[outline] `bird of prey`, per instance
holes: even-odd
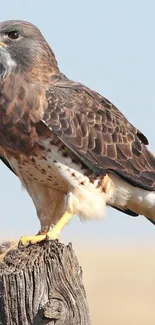
[[[0,23],[0,155],[2,160],[19,178],[21,182],[33,200],[41,226],[40,230],[36,236],[21,237],[22,246],[29,242],[34,243],[43,240],[48,236],[51,240],[57,238],[64,225],[76,214],[82,219],[104,218],[105,206],[110,206],[132,216],[143,215],[155,224],[155,156],[147,149],[148,141],[146,137],[126,119],[124,115],[108,100],[99,94],[80,83],[69,80],[65,75],[60,72],[55,56],[53,52],[37,27],[28,22],[12,20]]]

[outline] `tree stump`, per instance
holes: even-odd
[[[85,291],[82,282],[82,271],[79,266],[78,261],[73,251],[71,244],[66,246],[56,241],[50,241],[11,251],[6,255],[2,263],[0,263],[0,324],[5,325],[39,325],[43,324],[54,325],[90,325],[90,320]]]

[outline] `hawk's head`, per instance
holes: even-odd
[[[4,79],[9,74],[13,72],[20,73],[29,73],[31,69],[37,74],[37,70],[44,70],[45,75],[47,70],[49,74],[50,73],[54,73],[58,71],[57,63],[54,55],[52,51],[43,37],[38,28],[30,23],[16,20],[1,22],[0,25],[0,77]]]

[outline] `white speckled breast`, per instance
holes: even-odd
[[[64,157],[58,147],[52,145],[52,148],[46,151],[42,151],[42,153],[37,155],[36,154],[28,157],[21,154],[18,160],[13,157],[9,157],[9,161],[12,167],[20,178],[23,176],[43,184],[47,186],[67,193],[69,187],[74,187],[80,184],[86,185],[90,182],[88,177],[84,175],[83,170],[68,157]]]

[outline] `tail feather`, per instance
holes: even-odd
[[[129,209],[125,209],[127,208],[123,209],[113,206],[110,206],[113,208],[121,212],[131,216],[134,217],[136,217],[140,215],[135,212]]]

